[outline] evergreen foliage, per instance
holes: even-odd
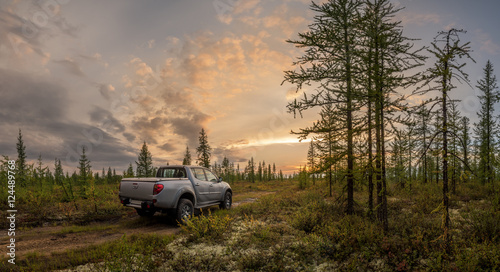
[[[19,129],[19,132],[17,140],[18,140],[16,145],[17,151],[18,157],[17,155],[16,166],[16,182],[19,186],[23,187],[27,185],[27,180],[26,178],[28,173],[27,172],[27,163],[26,158],[27,160],[26,149],[22,136],[21,129]]]
[[[184,155],[184,158],[182,164],[185,165],[191,165],[191,154],[189,150],[189,148],[190,147],[186,146],[186,151]]]
[[[197,160],[198,165],[208,168],[210,168],[210,160],[212,148],[210,146],[208,142],[208,137],[203,128],[200,132],[199,141],[199,145],[197,149],[197,153],[198,157]]]
[[[484,77],[478,81],[476,86],[482,93],[479,97],[481,104],[481,109],[477,114],[479,118],[479,122],[476,126],[475,132],[479,141],[479,166],[478,173],[480,178],[483,183],[492,183],[494,176],[494,171],[493,166],[495,160],[494,153],[497,149],[497,138],[500,131],[497,123],[497,119],[494,115],[494,105],[500,101],[500,92],[498,89],[496,77],[494,74],[493,66],[489,60],[488,61],[483,71],[484,73]]]
[[[151,152],[148,150],[148,146],[144,140],[139,156],[138,154],[138,161],[136,161],[136,176],[139,177],[150,177],[155,175],[153,165]],[[109,170],[108,173],[108,177],[110,173],[110,171]]]
[[[459,62],[459,59],[468,59],[473,60],[470,55],[470,42],[464,43],[460,40],[460,34],[464,32],[463,30],[452,29],[438,33],[432,44],[432,48],[428,50],[436,59],[436,64],[427,70],[425,86],[432,86],[422,92],[436,91],[440,94],[436,99],[437,103],[441,105],[437,126],[438,130],[436,134],[442,135],[442,145],[440,149],[442,156],[443,202],[442,201],[443,213],[443,234],[444,248],[448,254],[450,250],[450,237],[449,230],[450,226],[449,207],[449,159],[449,143],[448,136],[455,137],[449,132],[451,131],[449,122],[451,103],[449,96],[451,91],[456,87],[452,81],[457,80],[469,83],[467,72],[466,74],[463,69],[467,62]]]

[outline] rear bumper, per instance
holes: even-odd
[[[130,199],[131,198],[120,197],[120,202],[121,200],[122,205],[139,209],[150,210],[155,209],[155,206],[153,201],[146,201]]]

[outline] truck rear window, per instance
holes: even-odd
[[[157,177],[162,178],[187,178],[186,172],[184,168],[161,168],[158,170]]]

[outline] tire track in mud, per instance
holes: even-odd
[[[124,227],[117,223],[102,222],[104,223],[93,223],[89,224],[91,227],[104,228],[103,230],[93,230],[78,232],[63,232],[67,226],[38,227],[28,230],[18,230],[16,233],[16,257],[21,259],[28,254],[50,255],[52,253],[62,252],[67,250],[83,248],[93,245],[97,245],[119,239],[124,235],[143,234],[145,233],[163,235],[171,235],[179,232],[180,228],[175,225],[164,222],[155,223],[149,226],[140,226]],[[0,247],[9,245],[9,237],[5,234],[0,236]]]
[[[89,223],[89,231],[73,232],[64,230],[70,226],[44,226],[26,230],[20,230],[16,231],[16,257],[21,259],[29,254],[48,255],[69,250],[83,248],[116,240],[121,238],[125,235],[144,234],[171,235],[179,233],[181,229],[171,220],[167,220],[165,215],[156,216],[152,219],[148,218],[139,219],[135,214],[118,220],[96,223]],[[232,203],[233,207],[257,201],[258,197],[251,197]],[[6,247],[10,242],[6,232],[0,234],[0,247]],[[101,229],[103,230],[92,230],[92,228]],[[126,222],[135,220],[137,222]],[[260,196],[268,194],[265,193]]]

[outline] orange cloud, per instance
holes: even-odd
[[[258,5],[261,1],[259,0],[246,0],[244,1],[238,1],[234,7],[234,14],[240,14],[242,13],[251,11],[256,9]]]
[[[407,25],[414,24],[418,26],[423,26],[430,23],[435,24],[440,24],[442,21],[442,15],[437,14],[433,13],[429,14],[423,14],[407,12],[402,12],[399,19],[400,19],[403,25]]]

